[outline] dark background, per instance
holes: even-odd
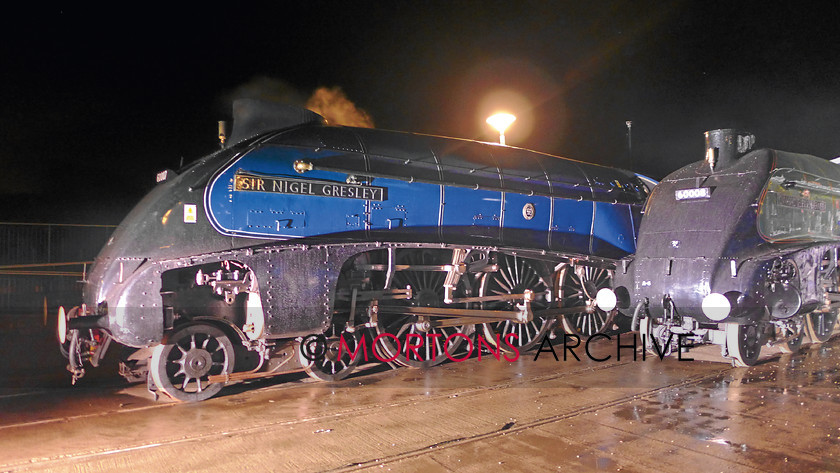
[[[112,9],[38,6],[5,13],[0,21],[0,221],[115,224],[154,183],[155,171],[192,160],[217,148],[217,121],[229,119],[234,96],[257,96],[303,104],[317,87],[338,88],[380,128],[486,140],[498,139],[484,122],[491,109],[506,104],[519,118],[507,134],[509,144],[605,165],[629,168],[656,178],[703,157],[703,131],[718,128],[742,128],[755,133],[759,145],[831,158],[840,154],[840,32],[840,8],[793,2],[678,2],[636,1],[562,2],[274,2],[270,8],[243,3],[190,9],[126,3]],[[632,120],[632,159],[628,152],[626,120]],[[488,103],[502,91],[505,103]]]

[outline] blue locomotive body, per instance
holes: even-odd
[[[502,146],[453,139],[394,132],[312,125],[277,134],[235,159],[212,178],[205,194],[204,205],[209,221],[219,233],[230,236],[275,239],[325,237],[367,241],[372,239],[513,246],[616,258],[634,252],[638,206],[646,194],[641,183],[632,173]]]
[[[478,327],[491,337],[528,327],[517,348],[528,349],[561,318],[573,328],[575,319],[598,316],[603,327],[607,316],[596,311],[589,287],[606,285],[615,260],[633,252],[640,211],[648,190],[634,173],[515,148],[457,139],[377,130],[325,126],[316,115],[299,112],[302,123],[258,125],[257,130],[269,128],[198,161],[178,172],[161,173],[158,186],[128,215],[98,257],[85,286],[84,303],[68,315],[71,368],[80,376],[82,358],[100,357],[93,331],[100,331],[120,343],[152,353],[144,368],[158,389],[179,400],[204,399],[220,387],[219,376],[241,371],[274,373],[271,362],[300,349],[293,339],[310,334],[358,334],[367,329],[399,339],[409,328],[424,337],[471,333]],[[320,379],[334,379],[348,373],[352,363],[332,360],[330,367],[299,357],[304,369]],[[418,359],[386,343],[376,353],[394,353],[398,363],[427,366],[441,361],[440,356]],[[173,366],[208,363],[215,353],[222,353],[218,368],[174,373]],[[196,337],[217,348],[212,351],[178,345]],[[258,366],[248,366],[240,344],[259,356]],[[334,349],[339,337],[326,338]]]

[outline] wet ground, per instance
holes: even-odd
[[[374,368],[340,382],[325,383],[292,376],[227,387],[217,398],[193,405],[154,401],[143,385],[128,386],[110,375],[82,379],[75,388],[54,386],[49,375],[39,384],[22,382],[0,389],[0,471],[343,471],[376,469],[380,471],[718,471],[840,471],[840,339],[808,347],[796,355],[771,355],[756,367],[738,369],[716,361],[720,347],[707,346],[687,354],[695,361],[633,357],[632,349],[623,348],[618,361],[615,340],[593,343],[592,358],[579,348],[580,362],[557,346],[558,362],[546,351],[535,361],[532,354],[511,362],[475,358],[426,370]]]

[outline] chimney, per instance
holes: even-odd
[[[755,136],[746,131],[731,129],[718,129],[705,132],[706,161],[713,172],[727,167],[731,165],[738,159],[750,151],[755,142]]]

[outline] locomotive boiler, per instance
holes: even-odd
[[[640,229],[636,254],[619,262],[612,291],[604,289],[601,307],[611,309],[616,303],[624,314],[633,317],[633,327],[638,327],[648,349],[662,355],[696,343],[721,344],[723,356],[742,366],[757,363],[762,345],[773,344],[788,352],[798,349],[807,334],[814,342],[826,341],[834,328],[840,296],[838,260],[840,241],[840,166],[823,158],[768,149],[753,149],[753,134],[726,129],[706,132],[706,158],[669,174],[651,193]]]
[[[247,100],[235,102],[232,144],[177,171],[160,172],[157,186],[129,213],[99,254],[84,286],[83,303],[60,315],[58,330],[75,380],[84,374],[84,363],[98,364],[111,340],[134,350],[120,366],[128,379],[147,379],[150,389],[183,401],[203,400],[217,393],[225,383],[302,370],[319,379],[334,380],[348,376],[368,349],[395,365],[423,367],[439,364],[478,333],[492,352],[528,350],[557,325],[586,336],[609,327],[612,313],[599,310],[594,303],[598,289],[608,286],[617,259],[634,252],[639,216],[649,188],[635,173],[495,144],[382,130],[327,126],[321,117],[305,110]]]

